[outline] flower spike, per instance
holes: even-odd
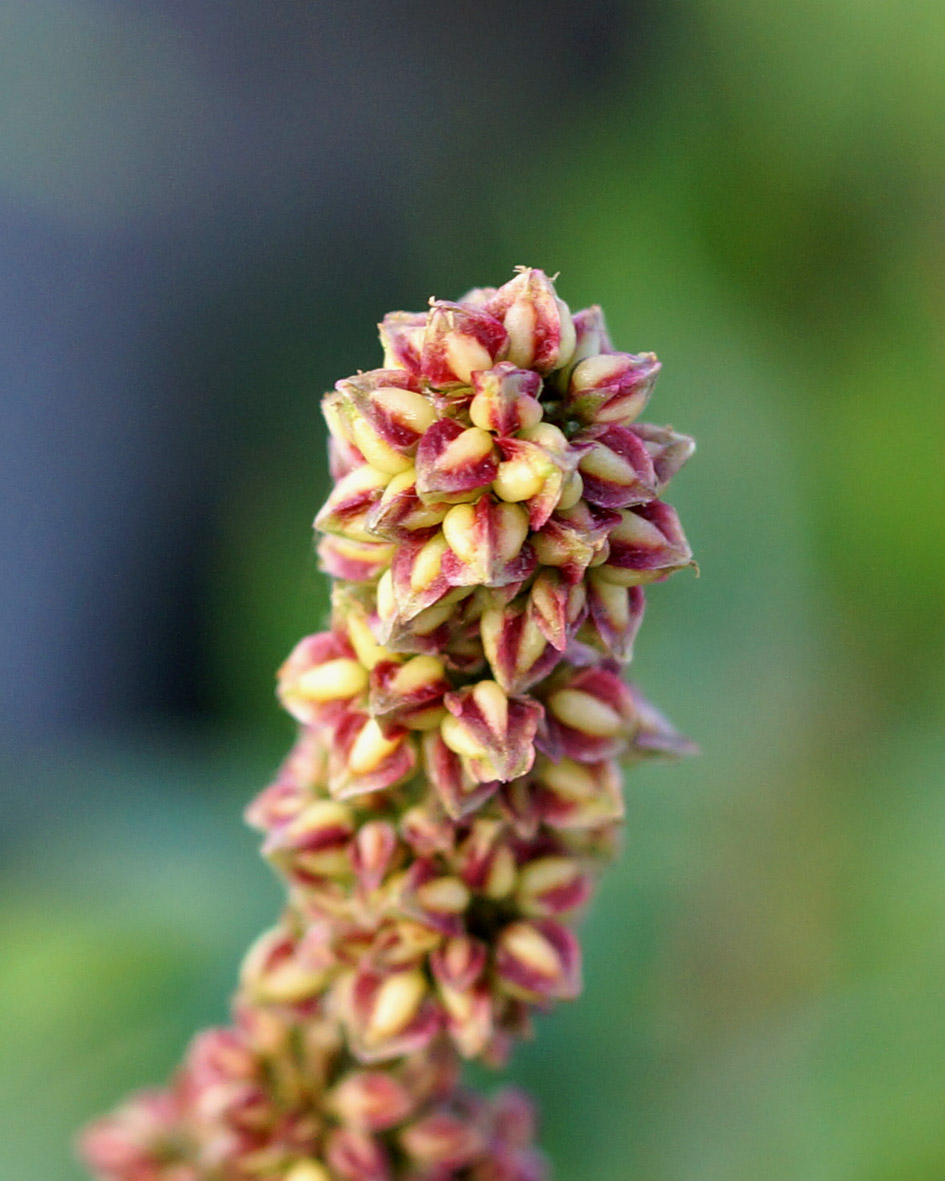
[[[615,352],[599,306],[571,312],[544,271],[522,267],[504,285],[474,289],[455,302],[432,300],[426,312],[391,312],[381,322],[382,367],[348,376],[323,398],[333,488],[315,520],[321,566],[335,580],[329,629],[302,638],[278,671],[278,699],[299,728],[296,742],[271,784],[246,808],[246,821],[262,833],[262,852],[287,887],[285,910],[244,957],[229,1026],[199,1034],[167,1088],[140,1093],[83,1132],[79,1149],[98,1181],[547,1181],[546,1162],[534,1146],[534,1111],[525,1096],[508,1089],[489,1101],[460,1083],[463,1059],[501,1067],[538,1012],[581,992],[580,916],[592,896],[599,868],[613,855],[624,813],[619,758],[630,764],[693,753],[694,748],[624,675],[643,616],[646,587],[693,563],[691,549],[664,490],[694,452],[694,441],[670,427],[639,422],[661,366],[653,354]]]

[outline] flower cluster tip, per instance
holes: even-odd
[[[459,1081],[463,1058],[501,1065],[536,1013],[581,992],[581,955],[573,924],[592,893],[598,866],[612,855],[623,811],[619,762],[690,753],[691,746],[621,673],[631,659],[647,587],[692,564],[691,550],[663,491],[695,449],[690,437],[639,421],[660,368],[655,355],[615,352],[598,306],[572,314],[542,270],[520,267],[510,282],[414,313],[393,312],[379,325],[384,367],[343,379],[323,400],[334,487],[315,521],[322,567],[335,582],[330,628],[301,640],[279,671],[278,699],[298,724],[298,739],[274,781],[247,809],[247,821],[264,834],[263,852],[287,883],[286,911],[245,956],[232,1025],[197,1036],[170,1088],[141,1093],[84,1132],[80,1150],[101,1181],[542,1181],[546,1164],[534,1147],[531,1104],[516,1090],[485,1100]]]

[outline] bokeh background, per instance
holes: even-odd
[[[559,291],[573,308],[600,301],[619,348],[658,351],[665,369],[647,417],[696,434],[701,450],[673,489],[703,572],[653,589],[634,674],[702,748],[701,758],[628,775],[627,845],[586,920],[586,996],[546,1019],[511,1071],[539,1095],[558,1181],[933,1181],[945,1178],[945,492],[945,10],[939,0],[602,0],[464,4],[222,0],[6,0],[0,7],[0,793],[0,1175],[23,1181],[78,1181],[69,1143],[75,1127],[131,1088],[166,1077],[196,1027],[222,1020],[242,949],[274,915],[280,894],[239,817],[292,738],[273,701],[273,671],[298,636],[321,626],[326,602],[308,528],[326,483],[317,399],[339,376],[380,363],[373,325],[386,311],[504,281],[519,262],[560,272]]]

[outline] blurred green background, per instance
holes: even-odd
[[[261,264],[246,226],[234,249],[252,255],[235,289],[185,306],[195,402],[204,388],[243,425],[213,459],[228,472],[211,496],[187,610],[195,701],[10,743],[2,767],[8,811],[0,873],[0,1176],[26,1181],[75,1181],[69,1142],[75,1128],[133,1087],[165,1078],[197,1026],[222,1020],[242,950],[275,912],[280,895],[239,816],[292,738],[272,699],[273,671],[297,637],[322,625],[326,586],[313,561],[308,524],[326,488],[317,396],[339,376],[380,363],[372,325],[388,310],[504,281],[519,262],[560,272],[559,292],[573,308],[602,303],[618,348],[658,351],[665,367],[646,418],[695,434],[700,450],[671,490],[702,569],[652,590],[633,675],[702,748],[701,758],[628,774],[626,844],[586,919],[586,995],[540,1022],[538,1039],[517,1053],[510,1073],[539,1096],[557,1181],[931,1181],[945,1177],[945,493],[945,205],[945,7],[930,0],[803,0],[781,7],[750,0],[680,0],[666,5],[596,5],[578,39],[545,67],[524,16],[502,51],[501,104],[489,104],[491,53],[503,37],[498,6],[451,90],[419,97],[447,114],[437,137],[403,124],[395,213],[343,260],[327,251],[328,234],[276,210],[327,262],[299,271],[290,234]],[[111,39],[49,85],[48,105],[21,118],[54,119],[71,94],[111,85],[129,10],[107,11]],[[3,193],[42,205],[51,136],[32,172],[15,152],[3,167]],[[440,53],[466,25],[421,22],[381,31]],[[11,94],[31,94],[32,74],[15,56],[0,68]],[[301,53],[296,69],[317,72],[326,53],[357,55],[354,42]],[[386,177],[365,166],[346,191],[365,185],[384,207]],[[421,137],[424,159],[412,188],[409,141]],[[82,6],[57,5],[48,18],[69,23]]]

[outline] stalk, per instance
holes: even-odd
[[[503,287],[473,290],[456,303],[433,300],[425,313],[390,313],[380,326],[384,367],[344,379],[324,398],[334,488],[315,521],[322,567],[335,582],[329,630],[302,639],[279,671],[279,700],[298,723],[298,738],[274,781],[246,810],[288,892],[284,913],[244,958],[230,1026],[198,1034],[168,1088],[138,1093],[83,1132],[79,1150],[99,1181],[542,1181],[548,1166],[534,1146],[531,1102],[515,1089],[485,1099],[461,1083],[463,1059],[501,1067],[538,1013],[581,992],[581,953],[574,926],[613,850],[623,814],[619,765],[693,749],[622,674],[643,616],[645,587],[693,564],[689,545],[662,491],[693,451],[693,440],[670,429],[638,423],[660,368],[655,355],[614,352],[599,307],[571,314],[542,270],[522,268]]]

